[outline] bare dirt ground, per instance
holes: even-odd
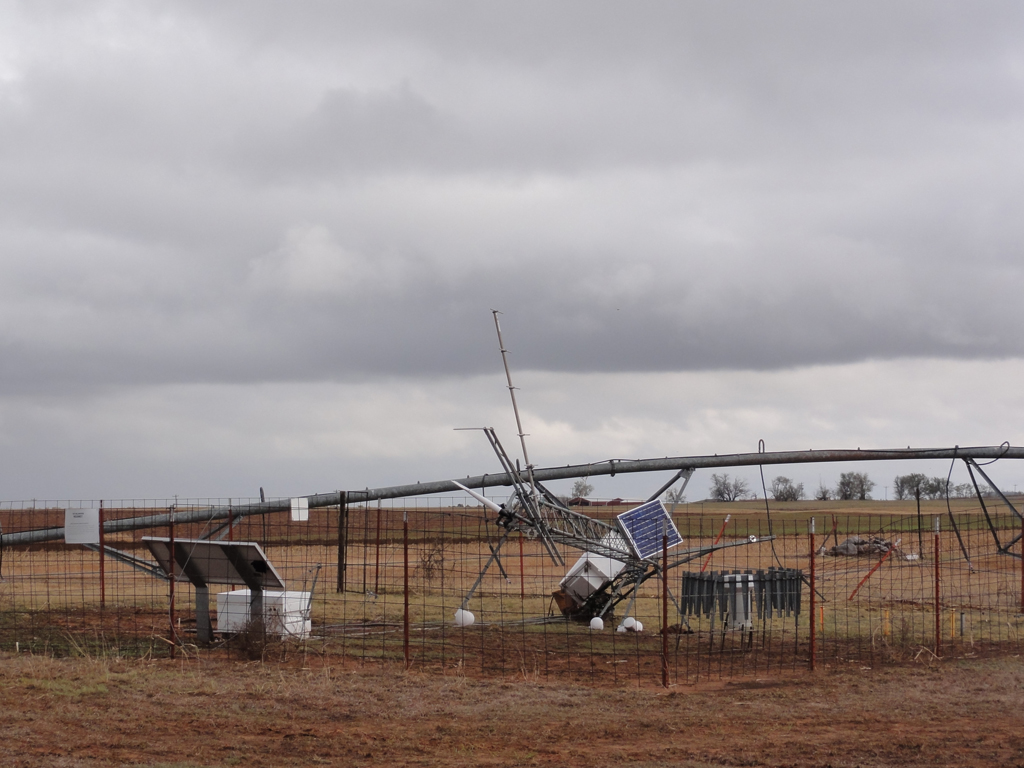
[[[343,765],[743,766],[1024,766],[1024,662],[1019,658],[955,661],[869,670],[863,668],[768,680],[748,679],[698,687],[611,689],[522,680],[487,680],[408,673],[401,670],[334,666],[319,657],[296,658],[288,664],[190,659],[147,661],[86,658],[66,659],[0,654],[0,733],[4,735],[0,764],[7,766],[99,767],[129,765],[157,767]]]

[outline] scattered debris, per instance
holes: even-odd
[[[847,538],[844,542],[830,548],[821,547],[818,553],[828,556],[884,555],[894,550],[901,558],[906,560],[917,559],[917,555],[907,555],[900,550],[901,540],[891,541],[878,536],[867,538],[855,535]]]

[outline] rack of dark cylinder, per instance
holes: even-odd
[[[770,568],[766,570],[687,572],[683,572],[679,604],[682,616],[708,617],[714,623],[717,618],[723,630],[752,630],[755,618],[765,623],[775,617],[799,617],[804,577],[802,570],[785,568]]]

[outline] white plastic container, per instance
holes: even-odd
[[[560,582],[560,586],[578,605],[582,605],[590,595],[611,581],[624,567],[624,562],[601,555],[588,552],[583,554],[569,570]],[[612,548],[624,549],[626,545],[620,534],[616,530],[605,534],[601,543]]]
[[[310,592],[300,591],[268,591],[263,592],[263,612],[266,631],[270,634],[285,638],[307,639],[311,632],[311,620],[305,615],[310,598]],[[249,620],[250,591],[246,589],[217,593],[217,632],[237,632],[242,630]]]

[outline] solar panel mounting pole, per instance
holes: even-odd
[[[173,582],[176,578],[176,574],[179,569],[193,585],[195,597],[196,636],[199,643],[207,644],[213,641],[212,624],[210,614],[209,586],[203,574],[192,557],[192,552],[187,550],[184,546],[177,546],[169,559],[170,570],[168,574]]]

